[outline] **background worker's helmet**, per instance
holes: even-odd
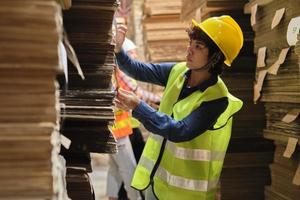
[[[192,25],[199,28],[207,34],[221,50],[225,57],[225,61],[224,62],[227,66],[231,66],[232,61],[235,59],[243,45],[243,34],[241,28],[233,18],[227,15],[222,15],[224,16],[216,17],[212,17],[207,19],[201,23],[198,23],[194,20],[192,20]]]

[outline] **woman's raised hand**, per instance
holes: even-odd
[[[119,53],[121,50],[123,43],[125,39],[125,36],[127,31],[127,27],[124,25],[118,25],[117,27],[115,41],[116,46],[115,47],[114,51],[115,53]]]
[[[123,110],[131,110],[137,107],[141,100],[137,97],[137,95],[132,92],[125,90],[120,88],[117,93],[116,99],[114,100],[115,106]]]

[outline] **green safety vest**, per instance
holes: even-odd
[[[130,120],[132,128],[139,128],[140,124],[140,123],[136,118],[132,117],[131,116]]]
[[[201,103],[218,99],[224,97],[228,97],[228,105],[225,111],[218,118],[212,130],[208,130],[191,140],[186,142],[175,143],[167,140],[158,135],[151,134],[148,139],[132,180],[132,187],[141,190],[145,190],[152,182],[155,195],[162,200],[215,200],[216,190],[221,172],[225,155],[231,134],[232,120],[232,115],[239,111],[243,105],[242,101],[230,94],[220,77],[215,85],[209,87],[203,92],[198,90],[187,97],[177,102],[179,95],[184,83],[184,74],[188,69],[185,63],[177,63],[171,71],[160,106],[159,111],[171,116],[173,114],[174,120],[182,120],[201,105]],[[162,156],[160,161],[158,161],[159,155],[162,150]],[[159,162],[158,168],[154,169],[154,165]]]

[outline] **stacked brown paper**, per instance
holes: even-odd
[[[203,17],[212,12],[219,12],[219,11],[223,12],[225,11],[229,13],[233,11],[234,10],[240,10],[244,5],[247,1],[245,0],[193,0],[182,0],[181,15],[181,19],[184,21],[188,21],[192,18],[196,18],[194,19],[199,20],[203,19]]]
[[[156,0],[146,0],[144,3],[144,18],[143,22],[144,38],[145,49],[147,53],[146,56],[147,60],[152,62],[173,61],[181,61],[185,60],[186,51],[188,40],[187,34],[185,30],[187,26],[180,22],[180,18],[181,0],[168,0],[164,1]]]
[[[219,199],[225,200],[240,199],[264,199],[264,186],[270,184],[270,173],[267,165],[272,162],[273,154],[273,143],[263,138],[262,134],[265,122],[264,109],[262,104],[258,104],[254,105],[252,100],[255,65],[255,57],[253,53],[253,45],[254,34],[250,24],[250,16],[243,13],[243,8],[245,1],[215,1],[192,1],[193,5],[199,4],[197,7],[188,5],[191,1],[183,1],[182,18],[185,21],[189,21],[194,17],[197,21],[201,21],[209,17],[224,15],[230,15],[237,21],[243,30],[244,40],[244,45],[239,55],[232,64],[232,66],[225,71],[222,78],[227,85],[232,94],[243,100],[244,104],[242,110],[234,116],[232,135],[231,139],[225,159],[224,165],[220,180]],[[184,12],[188,6],[194,11]]]
[[[296,45],[287,42],[290,40],[286,37],[296,28],[288,25],[292,19],[299,16],[300,1],[286,0],[277,0],[269,1],[258,0],[254,1],[250,1],[245,10],[251,11],[253,28],[255,31],[255,51],[257,58],[256,81],[254,85],[254,101],[260,100],[265,103],[267,120],[264,132],[265,138],[275,141],[276,149],[274,157],[274,163],[270,165],[272,180],[271,185],[266,187],[265,194],[266,199],[287,199],[291,200],[298,199],[300,192],[300,182],[299,151],[299,147],[298,143],[300,130],[299,122],[300,102],[300,79],[299,56],[297,53],[299,46],[299,41]],[[294,35],[296,40],[297,31]]]
[[[82,79],[78,72],[71,62],[68,63],[68,81],[65,85],[61,87],[61,97],[60,101],[62,104],[61,114],[62,118],[61,133],[72,141],[69,149],[62,149],[62,153],[66,160],[67,164],[67,183],[68,193],[71,198],[75,200],[88,200],[93,198],[87,172],[92,172],[91,163],[90,152],[101,153],[112,153],[116,152],[116,141],[107,126],[114,120],[114,116],[112,108],[112,103],[115,93],[112,89],[111,84],[111,79],[115,65],[112,41],[112,27],[113,17],[118,4],[115,0],[73,0],[71,8],[63,12],[63,18],[64,26],[69,41],[74,49],[83,73],[85,79]],[[73,173],[75,169],[80,169],[78,173]]]
[[[292,184],[295,172],[298,167],[300,157],[299,150],[293,153],[293,156],[289,158],[283,157],[283,155],[286,150],[286,142],[277,140],[275,143],[276,145],[276,150],[274,156],[274,163],[270,166],[272,173],[272,186],[268,186],[265,191],[267,200],[272,199],[298,199],[300,194],[299,186]]]
[[[262,5],[258,4],[258,8],[255,16],[256,22],[253,28],[256,34],[255,41],[255,52],[257,55],[260,64],[258,66],[257,71],[257,82],[263,82],[263,86],[260,84],[256,84],[255,101],[257,101],[261,94],[263,102],[279,102],[300,103],[300,86],[299,75],[298,58],[295,52],[294,47],[290,47],[286,38],[289,23],[291,19],[297,17],[300,13],[299,9],[300,3],[299,1],[285,1],[273,1],[267,4]],[[276,15],[276,12],[281,10],[285,11],[280,15]],[[277,21],[277,25],[272,28],[272,24]],[[264,47],[266,51],[259,51]],[[264,81],[264,73],[266,75]],[[262,78],[258,78],[260,74]],[[260,95],[259,90],[262,90]]]
[[[60,141],[58,129],[58,95],[57,84],[55,80],[59,65],[58,48],[58,43],[61,36],[61,25],[59,22],[61,18],[60,8],[54,0],[36,0],[18,1],[2,0],[0,3],[0,39],[1,43],[0,50],[1,51],[0,58],[0,200],[6,200],[65,199],[64,193],[63,176],[63,166],[58,155],[60,146]]]
[[[67,177],[66,177],[68,184],[67,189],[68,191],[72,191],[72,193],[70,193],[70,198],[73,199],[78,199],[82,200],[95,199],[95,195],[93,191],[93,187],[92,187],[90,179],[88,174],[85,169],[79,168],[68,168],[67,171]]]
[[[265,190],[265,199],[278,199],[283,200],[287,199],[290,200],[294,200],[298,199],[300,193],[299,184],[299,174],[295,174],[296,170],[299,173],[299,143],[294,146],[298,146],[294,150],[289,152],[289,148],[287,148],[287,144],[286,137],[284,136],[273,134],[267,134],[268,138],[275,140],[276,148],[274,156],[274,162],[270,165],[272,180],[271,186],[267,186]],[[290,157],[285,154],[293,153]]]
[[[113,17],[116,5],[114,0],[108,1],[88,1],[74,0],[71,9],[64,11],[64,26],[71,44],[74,48],[83,72],[85,79],[81,78],[70,61],[68,71],[69,79],[63,91],[62,89],[61,102],[63,105],[61,113],[63,118],[62,133],[72,141],[70,150],[75,152],[84,149],[90,152],[103,153],[115,152],[115,142],[109,130],[107,125],[114,119],[112,107],[112,101],[114,97],[114,92],[111,87],[111,79],[115,65],[114,61],[113,46],[111,43],[111,30]]]
[[[69,9],[70,8],[72,4],[72,0],[55,0],[61,5],[62,9]]]

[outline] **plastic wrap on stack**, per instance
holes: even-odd
[[[61,11],[55,0],[35,0],[17,1],[4,0],[0,1],[0,36],[1,44],[0,49],[1,53],[0,58],[0,200],[15,200],[20,199],[24,200],[47,199],[67,199],[64,183],[64,165],[58,154],[60,149],[59,124],[59,94],[56,79],[60,64],[58,48],[57,47],[62,35]]]

